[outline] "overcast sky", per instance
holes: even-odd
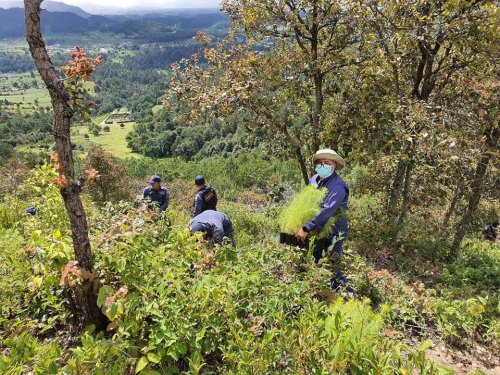
[[[85,9],[85,5],[101,5],[124,8],[135,7],[146,8],[144,7],[159,8],[215,8],[220,6],[220,0],[107,0],[103,1],[91,0],[58,0],[70,5],[74,5],[79,6]]]

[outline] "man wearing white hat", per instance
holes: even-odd
[[[342,255],[342,244],[348,232],[347,215],[347,203],[349,195],[349,190],[346,184],[336,172],[345,166],[344,159],[334,151],[330,149],[321,149],[316,152],[313,157],[313,163],[316,174],[310,179],[309,184],[315,186],[319,189],[326,188],[328,192],[321,207],[320,212],[308,222],[296,233],[297,240],[304,242],[310,233],[322,229],[328,223],[329,219],[340,211],[341,215],[335,222],[332,232],[325,243],[320,246],[314,246],[313,255],[316,261],[327,255],[327,250],[332,244],[336,240],[333,246],[333,252]],[[347,279],[343,276],[340,270],[336,270],[336,274],[332,280],[332,287],[336,289],[346,283]]]

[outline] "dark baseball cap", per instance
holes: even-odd
[[[195,184],[197,185],[201,185],[205,183],[205,179],[203,175],[197,175],[195,178]]]
[[[153,175],[148,182],[148,183],[153,184],[151,183],[161,182],[161,177],[157,175]]]

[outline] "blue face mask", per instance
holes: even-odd
[[[332,167],[331,166],[319,164],[315,167],[315,171],[320,177],[320,178],[324,179],[332,175],[333,173]]]

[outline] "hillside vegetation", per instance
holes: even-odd
[[[3,304],[0,317],[2,332],[0,367],[3,373],[16,373],[25,368],[40,373],[140,373],[311,373],[453,373],[450,345],[475,352],[482,347],[488,348],[482,363],[474,361],[469,369],[493,366],[499,340],[498,284],[500,259],[498,245],[479,240],[468,241],[457,261],[447,264],[439,262],[441,250],[437,247],[431,252],[416,239],[427,234],[416,226],[399,252],[385,252],[384,257],[404,257],[405,261],[395,263],[396,270],[383,264],[376,244],[388,240],[383,224],[378,220],[381,210],[377,197],[363,191],[358,182],[363,169],[353,168],[345,176],[353,188],[350,215],[352,230],[344,266],[356,292],[355,299],[346,299],[328,288],[330,262],[315,265],[308,251],[277,244],[279,227],[277,218],[284,198],[300,186],[300,179],[288,163],[282,163],[255,155],[234,159],[207,159],[202,164],[164,160],[153,166],[147,159],[129,160],[128,170],[143,178],[153,169],[165,174],[173,199],[168,215],[170,225],[138,210],[135,200],[97,204],[86,198],[85,207],[89,216],[95,271],[91,277],[99,295],[98,303],[110,321],[107,332],[94,335],[90,326],[81,334],[71,331],[76,319],[71,304],[72,289],[87,277],[74,268],[69,227],[57,187],[50,182],[57,175],[48,164],[33,171],[20,187],[5,196],[0,208],[2,248],[1,266],[2,272],[1,298],[9,303]],[[215,256],[211,257],[201,242],[190,236],[186,226],[191,208],[190,178],[202,170],[223,197],[219,208],[231,217],[235,227],[237,248],[225,247],[215,249]],[[439,348],[443,357],[433,357],[448,364],[448,369],[426,358],[425,351],[431,347]],[[38,214],[32,217],[21,213],[27,205],[37,206]],[[122,174],[115,183],[126,182]]]
[[[500,146],[498,52],[500,9],[495,1],[286,0],[223,0],[222,12],[182,12],[137,16],[96,17],[58,4],[65,13],[40,10],[40,1],[27,1],[27,42],[11,39],[0,42],[0,297],[0,374],[15,374],[473,374],[500,373],[500,276],[498,151]],[[328,232],[334,219],[346,214],[350,226],[341,257],[332,251],[319,260],[313,258],[313,247],[300,248],[279,243],[280,234],[307,238],[303,224],[316,214],[327,192],[307,187],[312,173],[311,156],[322,148],[332,148],[346,161],[333,163],[349,189],[348,209],[342,180],[339,193],[329,190],[326,206],[342,203],[323,232],[322,225],[311,227],[316,240]],[[201,173],[217,190],[218,208],[232,219],[237,246],[214,246],[186,228],[193,209],[194,177]],[[160,175],[172,198],[166,213],[147,211],[139,196],[151,175]],[[18,33],[22,9],[0,10],[0,33]],[[339,270],[347,277],[347,284],[333,290]],[[37,75],[30,56],[37,61]]]

